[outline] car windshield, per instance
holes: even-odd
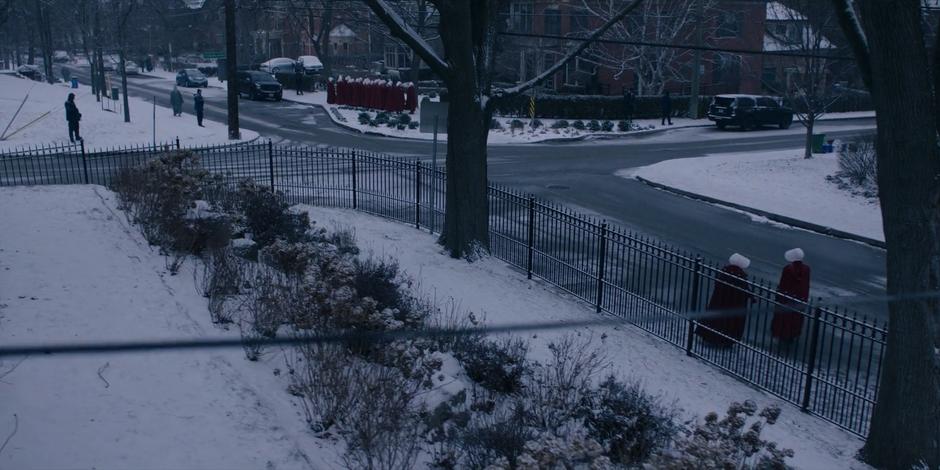
[[[191,78],[204,78],[204,75],[199,70],[195,69],[186,69],[186,74]]]
[[[726,97],[715,97],[714,100],[713,104],[717,106],[726,107],[730,106],[734,101],[734,98]]]
[[[278,83],[270,74],[262,72],[251,72],[250,74],[252,79],[256,82],[263,83]]]

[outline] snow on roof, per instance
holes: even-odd
[[[330,38],[341,37],[356,37],[356,33],[350,28],[344,24],[340,24],[332,29],[330,32]]]
[[[805,20],[806,18],[800,13],[778,2],[768,2],[766,5],[766,20],[776,21],[799,20]]]

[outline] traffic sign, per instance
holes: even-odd
[[[202,55],[204,59],[218,59],[225,58],[225,53],[223,52],[204,52]]]

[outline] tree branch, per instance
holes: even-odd
[[[390,6],[386,0],[364,0],[367,5],[395,36],[407,45],[438,75],[442,77],[449,75],[451,71],[451,67],[436,53],[432,46],[410,27],[398,13]]]
[[[563,67],[591,45],[596,40],[602,36],[605,32],[631,12],[643,2],[643,0],[634,0],[611,18],[601,27],[592,33],[588,38],[572,49],[560,60],[539,75],[528,81],[510,88],[496,90],[495,95],[503,97],[521,93],[529,89],[556,73]]]
[[[870,91],[872,88],[872,73],[870,59],[870,52],[867,40],[855,10],[853,0],[832,0],[836,15],[840,25],[855,55],[858,67],[866,86]]]

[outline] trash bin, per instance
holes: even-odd
[[[76,89],[79,87],[79,82],[78,78],[73,78],[75,77],[71,78],[71,88]]]
[[[111,99],[116,100],[120,99],[119,98],[119,88],[115,86],[114,85],[111,89]],[[814,142],[814,152],[816,151],[815,148],[815,139]]]
[[[823,153],[823,146],[825,142],[825,134],[813,134],[812,139],[812,153]]]

